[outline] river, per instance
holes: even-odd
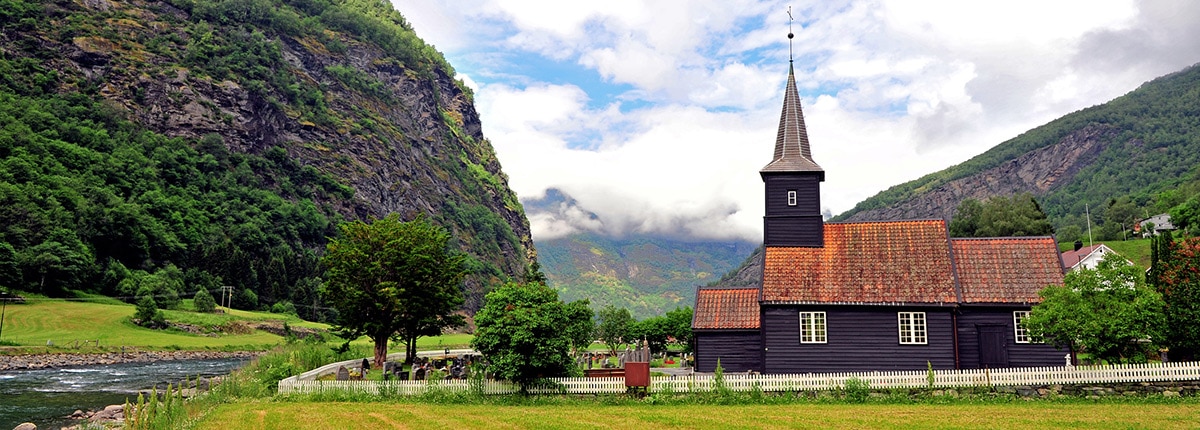
[[[186,378],[194,380],[198,376],[207,377],[227,374],[248,362],[248,358],[222,358],[216,359],[163,361],[0,372],[0,430],[9,430],[23,422],[33,422],[40,429],[57,428],[75,423],[65,418],[76,410],[96,410],[112,404],[121,404],[128,400],[136,402],[138,391],[156,387],[161,390],[169,383],[176,383]]]

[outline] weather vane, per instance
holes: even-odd
[[[787,13],[789,17],[789,32],[787,36],[789,40],[789,62],[793,61],[793,45],[792,40],[794,37],[792,30],[792,23],[794,19],[791,12],[791,6],[789,5],[787,9]]]

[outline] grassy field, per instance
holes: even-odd
[[[1119,240],[1111,241],[1097,241],[1092,244],[1098,244],[1103,243],[1114,251],[1143,268],[1148,268],[1150,264],[1150,238],[1143,239],[1140,238],[1123,241]],[[1073,249],[1073,242],[1064,242],[1058,244],[1060,251],[1069,251]],[[1085,246],[1087,245],[1085,240]]]
[[[263,350],[279,344],[285,340],[280,336],[257,330],[242,334],[222,334],[218,336],[205,336],[174,330],[152,330],[132,324],[130,318],[136,310],[134,306],[109,299],[100,299],[96,302],[56,301],[34,299],[25,304],[11,304],[6,306],[3,329],[0,338],[8,347],[0,347],[0,353],[59,352],[76,352],[71,346],[78,342],[99,340],[101,348],[135,347],[153,349]],[[223,314],[204,314],[182,310],[164,310],[167,321],[209,327],[241,322],[251,323],[272,321],[287,322],[290,326],[323,329],[330,328],[327,324],[304,321],[294,316],[261,312],[230,310]],[[421,350],[466,347],[473,336],[466,334],[450,334],[437,337],[423,337],[417,340]],[[354,345],[370,346],[370,340],[364,337],[354,341]],[[394,343],[388,352],[398,352],[404,349]],[[185,301],[182,309],[190,309],[190,301]],[[54,344],[55,348],[46,348],[48,340]],[[79,352],[96,351],[92,349],[82,348]]]
[[[834,405],[812,404],[780,405],[549,405],[527,406],[465,405],[439,405],[408,403],[239,403],[222,405],[209,413],[195,428],[202,429],[381,429],[386,428],[407,429],[485,428],[498,429],[608,428],[653,429],[694,428],[878,428],[891,429],[924,428],[1077,428],[1100,429],[1155,428],[1200,428],[1200,406],[1194,402],[1179,404],[1144,404],[1068,402],[1019,401],[1005,404],[902,405]]]

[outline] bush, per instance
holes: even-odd
[[[204,288],[200,288],[194,296],[194,307],[197,312],[209,313],[214,311],[216,306],[215,300],[211,294]]]
[[[843,389],[846,399],[854,403],[862,403],[866,401],[870,394],[870,387],[868,382],[858,378],[850,378],[845,383]]]
[[[162,328],[166,327],[165,318],[163,314],[158,308],[152,296],[148,295],[142,295],[138,300],[138,302],[134,317],[135,323],[141,326],[151,328]]]

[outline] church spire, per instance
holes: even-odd
[[[791,25],[794,20],[789,6],[787,12],[789,19],[789,31],[787,35],[789,42],[789,72],[786,85],[784,102],[777,134],[777,138],[772,161],[759,172],[763,174],[783,172],[816,172],[819,181],[824,181],[824,173],[822,168],[813,161],[810,148],[798,91],[795,82],[792,47],[794,36]]]
[[[824,178],[824,170],[813,161],[800,100],[795,82],[794,68],[789,60],[789,70],[783,107],[779,124],[773,158],[771,162],[761,170],[761,173],[782,172],[819,172],[822,182]]]

